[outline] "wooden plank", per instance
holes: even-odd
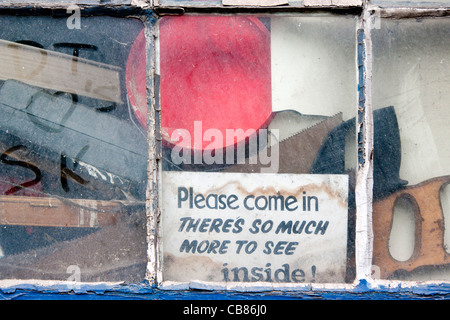
[[[121,103],[120,79],[119,74],[120,68],[69,55],[25,45],[0,39],[0,78],[2,80],[14,79],[35,86],[70,93],[113,102]]]
[[[116,224],[119,219],[121,202],[117,202],[81,199],[69,199],[66,201],[51,197],[44,197],[0,196],[0,224],[7,225],[41,226],[62,227],[102,227]]]

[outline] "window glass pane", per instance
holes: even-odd
[[[139,78],[134,69],[136,55],[130,51],[143,26],[139,20],[107,17],[80,17],[76,20],[38,16],[1,16],[0,24],[6,27],[0,29],[0,152],[0,278],[5,279],[38,279],[92,281],[142,281],[146,268],[145,200],[147,151],[145,130],[131,107],[134,85]]]
[[[168,281],[283,282],[339,282],[352,281],[354,276],[353,256],[354,186],[356,159],[355,117],[356,113],[356,20],[354,16],[324,14],[308,16],[183,16],[162,18],[159,27],[160,32],[158,48],[160,54],[157,69],[159,75],[162,137],[162,164],[161,223],[163,279]]]
[[[449,110],[448,106],[450,78],[450,42],[448,35],[450,28],[450,20],[446,18],[434,19],[382,20],[380,29],[373,30],[373,89],[374,121],[374,210],[373,214],[374,232],[374,264],[380,268],[380,276],[385,279],[436,280],[450,280],[450,273],[447,266],[449,255],[446,228],[448,218],[448,193],[450,149],[448,138],[449,128],[448,124]],[[387,142],[385,148],[376,147],[383,141]]]

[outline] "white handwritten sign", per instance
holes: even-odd
[[[348,198],[348,175],[311,175],[182,172],[162,172],[162,230],[163,274],[164,280],[183,281],[201,280],[206,281],[248,282],[344,282],[346,265]]]

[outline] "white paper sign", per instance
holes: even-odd
[[[191,281],[195,280],[237,282],[288,282],[292,283],[311,282],[344,282],[347,255],[348,175],[316,175],[220,173],[188,172],[162,172],[162,226],[163,278],[167,281]]]

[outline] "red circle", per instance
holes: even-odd
[[[162,134],[167,143],[193,149],[216,149],[234,144],[240,141],[227,139],[227,134],[243,132],[238,139],[245,138],[266,125],[272,113],[271,100],[271,68],[269,31],[258,18],[238,16],[178,16],[162,18],[159,25],[159,52],[161,120]],[[141,123],[145,123],[142,118],[144,106],[139,104],[138,96],[145,96],[145,72],[144,63],[145,39],[142,33],[135,42],[144,42],[134,45],[130,57],[133,61],[127,63],[127,74],[136,79],[127,84],[130,100],[137,117]],[[132,53],[137,49],[141,53]]]
[[[145,128],[147,123],[146,118],[147,107],[146,92],[146,46],[144,30],[142,30],[134,42],[129,54],[126,67],[126,85],[129,101],[133,112],[141,125]]]

